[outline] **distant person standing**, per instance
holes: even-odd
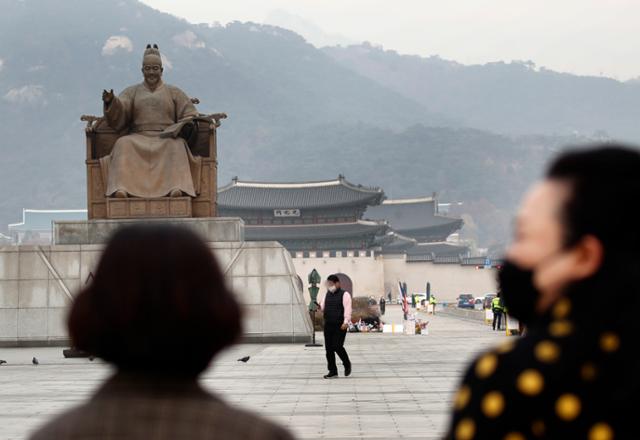
[[[502,318],[504,310],[504,306],[502,302],[501,294],[499,291],[497,295],[492,301],[493,322],[492,327],[495,332],[497,325],[497,330],[501,330],[502,325]]]
[[[344,346],[345,339],[349,323],[351,322],[352,306],[352,301],[350,293],[341,289],[339,278],[335,275],[330,275],[326,280],[327,291],[319,306],[323,312],[324,320],[324,336],[328,373],[323,377],[326,379],[337,377],[338,373],[335,357],[336,353],[343,363],[345,376],[351,375],[351,363]]]
[[[381,315],[384,315],[385,313],[386,306],[386,302],[384,297],[381,297],[379,301],[379,303]]]
[[[436,299],[435,295],[431,294],[429,299],[429,303],[432,307],[432,314],[435,315],[435,311],[437,303],[437,299]]]

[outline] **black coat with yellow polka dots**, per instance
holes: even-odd
[[[577,295],[569,295],[558,301],[549,312],[530,327],[526,336],[511,340],[496,348],[479,356],[470,366],[454,399],[454,411],[446,439],[465,440],[478,439],[513,440],[546,438],[551,439],[587,439],[591,440],[640,439],[640,409],[638,400],[640,368],[636,337],[640,336],[624,332],[629,323],[617,322],[602,304],[587,303]]]

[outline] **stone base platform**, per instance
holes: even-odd
[[[106,199],[107,218],[112,219],[147,218],[173,218],[180,217],[187,218],[192,216],[192,204],[191,197],[168,197],[148,199],[149,198],[111,198]]]
[[[12,246],[0,247],[0,346],[27,346],[68,345],[65,321],[68,309],[75,295],[90,278],[104,248],[104,243],[111,233],[126,224],[145,222],[153,223],[157,220],[101,220],[85,222],[60,222],[53,225],[57,244],[49,246]],[[289,252],[277,242],[244,242],[242,220],[225,218],[205,218],[201,219],[170,219],[161,221],[180,224],[193,228],[204,236],[244,309],[244,340],[250,342],[308,342],[313,333],[302,290],[302,284],[297,275]]]
[[[57,245],[84,245],[105,244],[113,233],[122,227],[137,224],[169,224],[187,227],[195,231],[207,242],[244,242],[244,222],[238,218],[204,218],[120,219],[77,221],[58,221],[53,223],[53,242]]]

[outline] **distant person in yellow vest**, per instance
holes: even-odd
[[[435,311],[437,302],[435,295],[431,294],[429,299],[429,303],[432,307],[432,314],[435,315]]]
[[[502,316],[504,311],[504,307],[502,301],[500,291],[497,295],[492,301],[493,322],[492,327],[495,332],[497,326],[497,330],[501,330],[502,325]]]

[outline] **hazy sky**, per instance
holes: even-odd
[[[640,0],[394,0],[240,0],[224,1],[192,0],[142,0],[151,6],[198,23],[244,21],[285,23],[286,14],[280,13],[274,15],[274,11],[282,11],[316,25],[328,34],[337,35],[336,41],[368,41],[405,54],[436,55],[468,64],[500,60],[532,60],[539,66],[572,73],[610,76],[623,80],[640,76],[640,40],[638,33],[640,18]],[[310,40],[324,41],[310,29],[306,37]]]

